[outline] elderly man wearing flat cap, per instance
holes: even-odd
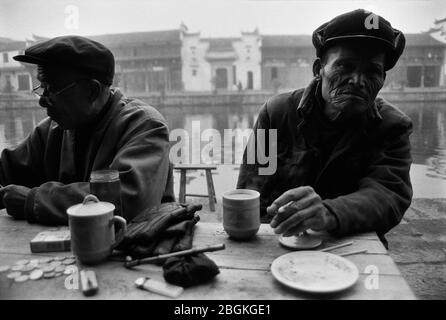
[[[253,164],[247,163],[247,152],[252,152],[246,148],[240,171],[237,187],[258,190],[261,195],[261,218],[263,222],[270,222],[276,233],[286,236],[297,234],[307,229],[324,230],[337,235],[344,235],[358,232],[375,231],[386,244],[384,234],[399,223],[411,202],[412,191],[409,173],[411,160],[409,136],[411,132],[412,124],[409,118],[395,107],[377,96],[384,83],[387,71],[394,66],[402,53],[405,45],[404,35],[383,18],[372,13],[359,9],[338,16],[316,29],[312,38],[317,57],[313,65],[314,78],[307,88],[273,96],[262,106],[254,129],[277,129],[277,169],[273,175],[258,175],[259,161]]]
[[[15,60],[26,63],[37,64],[40,86],[33,90],[40,96],[39,104],[47,110],[48,117],[38,124],[29,137],[16,147],[2,151],[0,161],[0,204],[7,209],[7,213],[18,219],[25,219],[32,223],[51,224],[67,224],[66,208],[81,201],[89,191],[89,177],[93,170],[111,169],[119,171],[121,187],[122,215],[129,220],[145,209],[173,199],[172,179],[168,156],[169,152],[169,134],[165,119],[157,110],[137,100],[128,99],[117,89],[112,87],[115,63],[112,53],[100,43],[78,36],[63,36],[39,43],[26,49],[24,55],[14,56]]]

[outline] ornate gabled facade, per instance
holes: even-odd
[[[237,90],[261,90],[261,57],[260,52],[261,40],[258,30],[251,32],[242,32],[241,37],[233,38],[200,38],[200,33],[183,33],[183,49],[182,53],[183,61],[183,77],[184,87],[186,91],[199,91],[222,90],[236,91]]]

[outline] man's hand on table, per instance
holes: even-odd
[[[1,207],[7,209],[8,214],[18,219],[25,219],[25,205],[26,199],[30,190],[29,188],[23,186],[11,184],[0,188],[0,195]]]
[[[320,231],[324,230],[329,231],[337,228],[337,218],[324,206],[320,197],[310,186],[304,186],[288,190],[278,198],[267,208],[267,212],[275,215],[270,224],[276,234],[282,234],[286,236],[296,235],[308,229],[312,229],[316,231]],[[291,205],[284,206],[292,201]]]

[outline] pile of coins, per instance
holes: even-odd
[[[67,267],[76,263],[76,260],[74,256],[60,256],[51,258],[33,259],[29,260],[25,259],[17,261],[11,266],[0,266],[0,273],[10,272],[6,276],[7,278],[12,279],[16,282],[24,282],[30,280],[48,279],[58,277],[64,274],[68,275],[73,272],[74,268],[67,268]]]

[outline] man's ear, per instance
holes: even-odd
[[[91,103],[95,101],[99,96],[101,89],[101,85],[99,81],[95,79],[91,79],[93,80],[90,80],[90,93],[88,97],[88,98]]]
[[[320,74],[322,67],[322,63],[320,58],[316,58],[314,62],[313,63],[313,75],[316,76],[320,76]]]

